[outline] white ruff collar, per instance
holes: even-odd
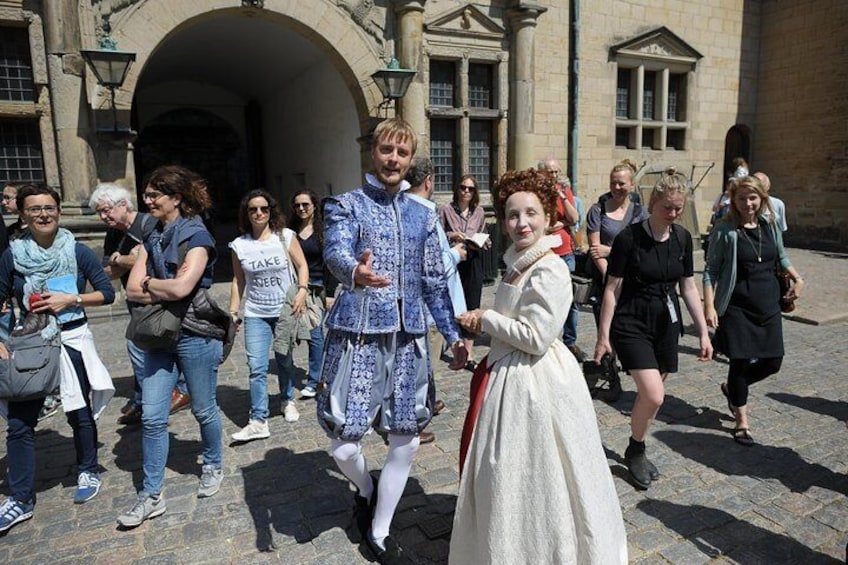
[[[551,250],[562,245],[561,236],[552,234],[540,238],[537,242],[530,246],[516,252],[514,244],[509,247],[504,255],[504,261],[507,268],[507,272],[503,278],[516,277]]]

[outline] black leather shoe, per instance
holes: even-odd
[[[655,465],[650,460],[646,458],[647,462],[648,471],[652,482],[660,478],[661,474]]]
[[[365,537],[366,544],[378,562],[384,565],[411,565],[412,561],[406,556],[401,548],[390,536],[386,537],[383,541],[385,548],[380,548],[373,539],[370,529]]]
[[[354,497],[354,503],[352,523],[353,529],[352,541],[357,543],[362,541],[367,535],[370,529],[378,494],[378,484],[377,479],[371,477],[373,488],[370,504],[366,498],[359,495],[358,490]]]
[[[629,450],[625,452],[625,461],[633,481],[636,486],[643,490],[648,489],[651,483],[651,475],[649,466],[649,462],[644,452],[636,453],[630,453]]]

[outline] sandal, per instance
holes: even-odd
[[[722,393],[727,401],[728,410],[730,411],[731,416],[735,417],[736,416],[734,407],[731,402],[729,396],[728,388],[726,383],[721,383],[720,388]]]
[[[472,360],[468,360],[464,368],[469,371],[473,373],[476,369],[477,367],[477,363]]]
[[[733,434],[734,440],[741,445],[748,446],[752,446],[754,443],[754,439],[750,434],[748,428],[742,427],[738,427],[734,429]]]

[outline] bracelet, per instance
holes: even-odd
[[[307,290],[308,292],[308,286],[306,285],[297,285],[297,288],[300,289]]]
[[[148,276],[142,281],[141,286],[144,293],[149,293],[149,284],[152,277]]]

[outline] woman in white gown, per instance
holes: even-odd
[[[475,373],[460,460],[462,475],[450,549],[450,564],[486,563],[605,564],[627,563],[627,544],[620,507],[600,438],[592,402],[576,360],[558,338],[573,298],[568,267],[550,250],[559,245],[558,236],[545,236],[557,198],[554,179],[546,172],[531,170],[508,172],[500,179],[495,200],[500,219],[513,244],[503,256],[508,270],[498,288],[493,310],[474,310],[459,317],[460,324],[469,331],[491,335],[491,351]]]

